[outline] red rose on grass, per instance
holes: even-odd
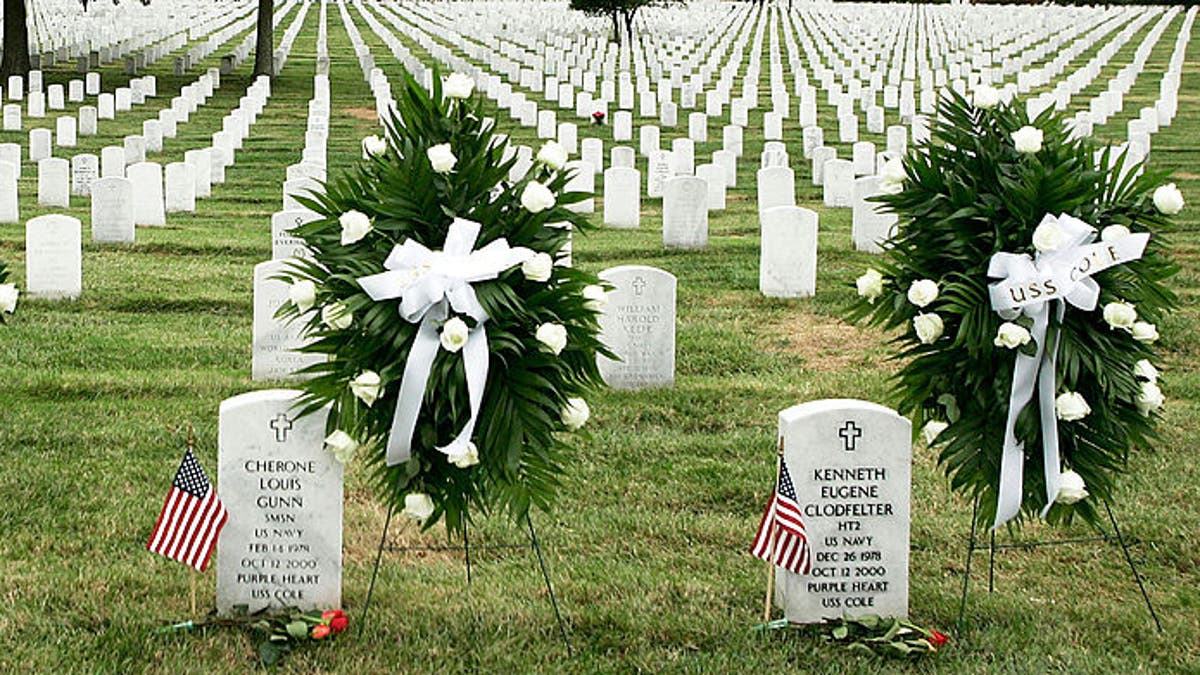
[[[313,629],[311,634],[312,640],[320,640],[325,638],[330,634],[331,630],[330,626],[325,624],[317,624]]]
[[[606,116],[603,111],[596,111],[592,114],[592,118],[595,124],[603,124]]]
[[[930,636],[929,641],[935,648],[939,648],[945,645],[948,641],[948,636],[936,630],[929,630]]]
[[[322,620],[328,624],[334,634],[342,633],[348,625],[348,618],[343,610],[337,610],[327,610],[322,615]]]

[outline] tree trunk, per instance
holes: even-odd
[[[619,14],[618,10],[612,10],[611,15],[613,26],[613,32],[614,40],[619,47],[621,44],[621,28],[619,20]]]
[[[632,49],[634,39],[634,30],[633,32],[634,19],[637,9],[635,8],[631,10],[624,10],[625,25],[628,42]]]
[[[0,60],[0,76],[6,78],[12,75],[27,75],[30,69],[26,9],[25,0],[3,0],[4,23],[3,36],[3,54]]]
[[[255,62],[253,76],[266,75],[270,77],[274,75],[273,52],[274,48],[273,29],[273,6],[274,0],[259,0],[257,16],[256,43]]]

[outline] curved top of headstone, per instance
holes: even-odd
[[[802,403],[782,410],[779,414],[780,422],[789,423],[808,416],[834,411],[853,409],[880,414],[884,414],[908,421],[904,417],[898,414],[895,410],[879,404],[867,401],[855,399],[824,399]]]
[[[269,401],[281,401],[297,399],[304,394],[301,390],[287,389],[268,389],[244,393],[222,400],[219,406],[219,412],[223,414],[228,410]]]

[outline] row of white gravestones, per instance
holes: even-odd
[[[816,623],[845,615],[907,616],[911,489],[911,422],[890,409],[865,401],[839,399],[812,401],[779,412],[778,431],[783,450],[778,491],[798,505],[806,536],[807,574],[776,568],[775,602],[791,623]],[[777,541],[768,543],[780,548],[795,542]]]
[[[262,390],[223,400],[219,410],[218,486],[222,501],[230,516],[219,537],[217,549],[217,609],[222,616],[234,613],[243,605],[250,612],[291,607],[305,611],[333,609],[341,606],[343,483],[343,467],[323,445],[327,408],[304,417],[297,417],[298,390]]]

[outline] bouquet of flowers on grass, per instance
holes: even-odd
[[[1126,154],[1074,134],[1051,109],[1030,121],[1021,105],[1001,104],[996,90],[984,86],[969,101],[952,91],[941,102],[931,139],[884,172],[885,194],[876,199],[899,216],[899,232],[887,243],[881,264],[856,280],[860,298],[849,311],[849,318],[900,331],[895,340],[903,366],[894,381],[901,411],[920,425],[957,491],[979,500],[978,522],[997,525],[1034,513],[1056,522],[1076,514],[1092,523],[1113,500],[1117,476],[1124,470],[1131,448],[1150,446],[1163,397],[1156,365],[1157,324],[1177,301],[1164,282],[1178,269],[1166,256],[1168,217],[1184,207],[1176,186],[1162,183],[1166,175],[1126,160]]]
[[[598,315],[608,296],[594,277],[558,263],[571,231],[589,229],[587,220],[565,208],[589,195],[563,191],[570,177],[564,147],[546,142],[524,178],[508,181],[516,159],[476,112],[471,78],[458,74],[434,79],[431,92],[407,78],[383,137],[363,140],[364,161],[303,203],[323,217],[292,231],[307,243],[313,257],[294,261],[289,275],[291,298],[280,314],[304,322],[312,341],[303,351],[329,355],[328,361],[309,367],[302,413],[332,405],[326,446],[343,462],[358,454],[371,464],[386,502],[430,526],[444,516],[451,532],[461,528],[470,511],[499,510],[521,519],[533,504],[545,510],[556,496],[567,446],[562,433],[580,429],[590,414],[584,397],[598,385]]]
[[[15,312],[19,296],[19,292],[14,283],[6,283],[10,273],[6,264],[0,261],[0,325],[5,322],[5,315],[11,314]]]
[[[269,666],[279,663],[283,657],[301,645],[311,642],[331,641],[335,635],[342,633],[348,626],[348,617],[342,609],[306,612],[291,609],[284,612],[256,620],[250,624],[250,628],[264,636],[257,646],[258,655],[263,664]]]

